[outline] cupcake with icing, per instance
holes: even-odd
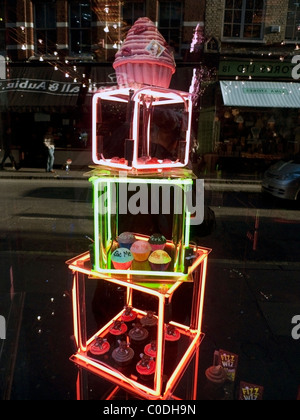
[[[130,249],[130,253],[131,252],[134,259],[135,260],[139,262],[142,262],[147,260],[151,252],[151,248],[150,244],[146,241],[144,241],[140,240],[133,243]]]
[[[120,248],[125,248],[130,249],[131,245],[136,241],[136,238],[134,234],[130,232],[122,232],[117,238],[118,243]]]
[[[181,336],[180,331],[174,326],[169,324],[165,326],[165,340],[171,342],[175,342],[179,340]]]
[[[133,260],[134,259],[132,254],[129,249],[125,248],[118,248],[112,253],[111,257],[112,263],[115,269],[120,270],[127,270],[131,267]]]
[[[128,328],[127,329],[127,325],[123,322],[118,320],[115,320],[113,324],[111,326],[109,330],[110,334],[111,334],[114,336],[120,336],[126,333]]]
[[[141,379],[146,380],[153,379],[156,368],[156,364],[152,357],[148,355],[144,354],[140,354],[140,356],[141,360],[137,363],[136,368],[137,371],[140,375]]]
[[[109,342],[105,339],[100,337],[97,337],[92,343],[89,348],[89,351],[94,355],[100,356],[105,354],[110,350],[110,346]]]
[[[166,243],[166,239],[164,236],[164,235],[157,233],[153,234],[152,234],[149,239],[149,243],[151,246],[152,251],[160,250],[164,250]]]
[[[163,250],[158,250],[151,253],[148,260],[149,260],[151,267],[153,271],[166,271],[168,268],[171,261],[171,258],[167,252]]]
[[[121,316],[121,320],[126,323],[129,323],[135,320],[137,316],[137,313],[134,311],[132,307],[128,306],[126,306]]]
[[[155,339],[145,346],[144,350],[145,354],[153,358],[156,358],[157,352],[157,345]]]
[[[172,76],[175,72],[176,66],[173,53],[166,41],[153,22],[148,17],[140,17],[134,24],[129,31],[121,49],[116,53],[113,65],[116,72],[117,80],[119,86],[128,87],[132,87],[149,85],[158,87],[169,88]]]
[[[114,349],[112,353],[112,357],[116,363],[120,366],[127,366],[132,360],[134,356],[134,351],[126,341],[119,340],[118,343],[119,343],[118,347]]]

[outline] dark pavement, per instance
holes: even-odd
[[[207,280],[204,308],[203,331],[205,337],[200,347],[200,357],[198,385],[198,400],[217,399],[238,400],[240,381],[264,387],[263,400],[296,400],[300,381],[300,338],[296,340],[292,338],[292,318],[300,313],[300,262],[285,262],[284,254],[279,262],[242,261],[225,258],[215,254],[213,250],[209,257]],[[6,380],[2,394],[9,399],[57,399],[75,399],[76,370],[68,358],[72,352],[69,338],[72,327],[72,319],[69,275],[66,267],[59,274],[60,282],[56,283],[57,273],[63,261],[49,255],[37,261],[31,260],[32,265],[38,264],[52,267],[42,282],[38,281],[31,283],[31,290],[26,289],[26,296],[22,292],[17,294],[12,306],[8,296],[3,297],[2,307],[9,319],[7,337],[4,347],[11,345],[10,357],[7,351],[1,351],[1,371]],[[238,355],[238,364],[235,382],[226,384],[224,394],[219,391],[212,395],[205,377],[205,370],[213,364],[214,351],[222,349]],[[8,168],[0,173],[0,179],[9,178],[45,179],[50,178],[65,179],[86,179],[89,168],[81,168],[67,172],[63,170],[57,170],[55,174],[49,174],[40,169],[22,168],[17,172]],[[212,176],[205,181],[216,188],[220,185],[230,185],[237,189],[259,190],[261,181],[252,179],[222,179]],[[30,277],[30,264],[18,256],[21,269]],[[212,232],[211,238],[203,238],[202,246],[207,247],[217,239]],[[38,317],[40,312],[45,317],[42,327]],[[20,332],[17,342],[15,331]],[[52,318],[53,311],[58,318]],[[14,372],[13,380],[9,375]],[[23,318],[17,315],[22,312]]]

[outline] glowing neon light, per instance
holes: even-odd
[[[94,191],[94,219],[95,253],[95,264],[93,268],[95,272],[111,275],[127,275],[162,278],[176,279],[176,281],[180,279],[185,280],[189,275],[190,270],[185,270],[185,249],[189,246],[191,214],[187,207],[187,199],[186,194],[190,192],[193,184],[193,179],[171,178],[149,178],[123,177],[122,172],[120,177],[116,176],[110,177],[91,177],[89,181],[93,183]],[[118,234],[117,230],[118,224],[118,216],[116,211],[119,207],[117,203],[112,200],[119,201],[120,199],[117,195],[116,185],[127,187],[131,184],[138,185],[146,185],[164,187],[174,187],[174,212],[173,229],[178,227],[180,222],[180,228],[181,236],[176,244],[167,241],[171,248],[175,251],[173,260],[174,268],[172,271],[162,271],[130,269],[126,270],[116,269],[112,267],[110,258],[113,244]],[[142,240],[148,241],[149,238],[143,236]],[[113,223],[115,227],[114,233],[112,230]],[[99,203],[104,197],[104,201]],[[127,203],[127,199],[122,200]],[[105,201],[105,209],[103,206]]]
[[[154,378],[153,387],[147,386],[139,382],[134,378],[125,376],[111,366],[88,356],[86,351],[88,347],[96,337],[106,335],[114,320],[121,318],[123,310],[84,343],[80,347],[71,360],[88,370],[95,373],[108,380],[116,383],[123,388],[140,396],[147,399],[166,399],[171,395],[185,371],[194,354],[196,358],[196,370],[198,365],[197,352],[204,334],[201,332],[207,265],[207,258],[210,250],[205,248],[195,247],[197,257],[195,262],[192,267],[198,277],[196,293],[198,297],[195,306],[193,304],[193,311],[192,318],[195,319],[194,325],[184,325],[177,322],[171,321],[170,324],[179,329],[182,334],[190,338],[190,340],[179,362],[171,373],[164,389],[162,379],[164,372],[164,330],[165,326],[164,319],[165,303],[166,299],[170,299],[175,291],[183,284],[179,281],[170,285],[167,291],[160,288],[161,282],[148,284],[147,282],[142,284],[134,283],[114,278],[106,278],[107,281],[127,288],[127,298],[129,303],[132,303],[132,290],[136,290],[153,296],[158,299],[157,345],[156,366]],[[105,278],[104,276],[98,276],[85,266],[89,261],[89,254],[88,252],[68,262],[69,268],[75,271],[72,294],[73,300],[74,332],[74,337],[81,337],[81,328],[86,328],[77,321],[77,314],[79,314],[81,301],[77,287],[79,287],[79,282],[77,276],[81,273],[85,273],[88,278]],[[134,308],[139,316],[147,315],[145,311]],[[193,395],[196,399],[196,384],[194,384],[193,391]],[[137,235],[137,240],[142,240],[146,237],[142,235]]]
[[[94,164],[108,166],[117,169],[127,169],[134,168],[142,170],[148,169],[167,169],[171,167],[176,168],[187,166],[189,157],[191,131],[192,109],[192,102],[190,93],[166,89],[162,89],[154,88],[143,88],[135,91],[132,97],[134,104],[134,110],[131,128],[132,135],[134,143],[134,152],[132,165],[128,165],[128,162],[124,163],[112,162],[111,159],[107,159],[103,156],[98,156],[98,137],[97,132],[98,116],[98,112],[101,107],[101,101],[111,101],[123,103],[128,103],[131,89],[122,89],[102,91],[94,94],[92,104],[92,156]],[[156,163],[144,163],[139,161],[138,142],[139,144],[140,108],[144,97],[149,97],[154,99],[151,103],[153,107],[179,104],[183,104],[188,117],[188,121],[185,138],[185,147],[184,158],[182,162],[174,161],[171,163],[165,163],[161,160]],[[150,129],[151,119],[149,119],[147,129],[147,143],[148,155],[150,148]],[[151,105],[146,104],[147,108]]]

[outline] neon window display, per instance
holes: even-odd
[[[188,278],[188,271],[187,250],[191,252],[189,241],[191,214],[188,203],[192,198],[193,178],[157,177],[146,178],[127,175],[123,177],[118,174],[114,176],[106,176],[102,175],[89,178],[93,185],[94,207],[94,270],[99,273],[131,275],[153,276],[163,278],[167,277],[174,281],[180,277]],[[164,250],[154,251],[149,247],[150,231],[156,232],[166,239]],[[125,231],[128,235],[128,229],[134,238],[127,251],[119,238]],[[159,258],[166,258],[165,264],[155,265],[155,255]],[[123,264],[114,264],[113,257],[118,255]],[[133,251],[133,244],[142,249],[136,252]],[[143,208],[137,207],[136,202],[143,203]],[[123,251],[125,258],[120,258]],[[132,213],[139,211],[137,215]],[[139,230],[133,231],[134,228]]]
[[[143,88],[135,91],[128,88],[107,90],[95,94],[93,98],[93,128],[92,132],[93,140],[93,162],[98,165],[121,169],[135,168],[141,170],[173,168],[181,168],[188,164],[190,146],[192,107],[192,102],[189,93],[173,90],[152,87],[152,88]]]

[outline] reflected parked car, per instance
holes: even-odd
[[[264,174],[262,182],[262,190],[276,197],[289,200],[300,200],[300,154],[292,160],[282,160],[271,166]]]

